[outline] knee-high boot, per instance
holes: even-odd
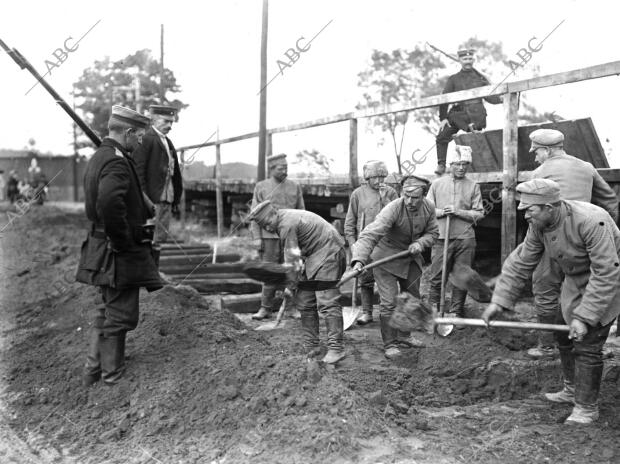
[[[325,317],[325,320],[327,328],[328,351],[325,357],[323,358],[323,362],[333,364],[345,357],[343,342],[343,320],[342,316],[336,316],[330,315]]]
[[[102,373],[102,378],[105,384],[109,385],[113,385],[124,375],[125,369],[125,341],[126,333],[122,332],[114,336],[109,336],[101,335],[100,340],[101,365]]]
[[[89,344],[86,362],[84,369],[82,381],[84,386],[89,386],[101,379],[100,347],[100,337],[102,333],[103,319],[99,317],[95,319],[94,323],[89,332]]]
[[[302,334],[303,343],[306,353],[314,355],[318,354],[319,346],[319,318],[317,310],[308,310],[300,309]]]

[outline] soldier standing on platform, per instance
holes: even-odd
[[[531,177],[549,179],[557,182],[563,199],[590,202],[606,210],[616,223],[618,218],[618,199],[615,193],[591,164],[568,154],[563,150],[564,136],[562,132],[551,129],[538,129],[530,134],[531,145],[530,152],[535,153],[536,162],[540,164]],[[562,281],[564,277],[560,265],[545,252],[540,263],[533,272],[532,283],[535,309],[540,323],[553,323],[560,308],[559,301]],[[527,350],[528,356],[535,358],[552,357],[557,356],[552,332],[540,332],[538,346]]]
[[[448,251],[448,262],[446,270],[449,273],[453,266],[460,264],[471,266],[474,259],[476,244],[474,226],[484,215],[480,189],[477,183],[467,178],[466,174],[472,160],[472,152],[471,147],[456,145],[450,160],[451,176],[444,176],[437,179],[431,184],[427,198],[434,205],[439,228],[439,240],[433,244],[431,273],[430,280],[431,286],[429,302],[434,305],[439,304],[442,278],[444,240],[449,240]],[[464,306],[468,291],[452,286],[451,311],[458,317],[465,317]],[[446,231],[446,219],[447,215],[451,216],[450,231]]]
[[[409,249],[410,256],[393,260],[373,269],[374,276],[380,296],[380,324],[385,353],[388,360],[402,355],[400,348],[404,346],[424,346],[423,342],[406,333],[393,328],[388,324],[396,306],[396,297],[401,292],[407,291],[415,297],[420,298],[419,289],[423,263],[422,252],[431,247],[438,236],[438,229],[434,205],[425,198],[430,182],[422,177],[413,175],[404,177],[401,181],[403,187],[402,197],[391,202],[378,214],[374,221],[363,230],[353,247],[351,265],[355,269],[360,269],[372,260],[388,257]]]
[[[350,198],[344,226],[345,237],[351,249],[362,231],[368,224],[372,223],[379,212],[390,202],[398,198],[398,193],[391,187],[387,186],[383,183],[388,173],[386,165],[381,161],[368,161],[363,168],[363,177],[368,182],[353,191]],[[373,313],[374,278],[371,271],[365,271],[359,278],[361,290],[362,312],[356,323],[363,325],[373,321]]]
[[[447,148],[454,135],[460,130],[471,132],[483,130],[486,126],[486,110],[481,98],[453,104],[449,111],[447,103],[439,106],[440,129],[436,139],[437,160],[438,164],[435,174],[442,175],[446,169]],[[473,67],[474,59],[474,49],[464,49],[457,52],[462,68],[459,72],[449,77],[442,93],[445,94],[490,85],[488,79]],[[502,98],[497,95],[483,98],[490,103],[497,104],[502,103]]]
[[[300,186],[287,178],[288,166],[285,153],[268,157],[267,161],[270,177],[257,183],[254,189],[251,208],[253,209],[261,203],[267,200],[271,201],[272,206],[278,209],[305,209],[302,191]],[[251,230],[256,246],[260,251],[261,259],[266,262],[281,263],[283,259],[283,253],[278,235],[273,232],[263,229],[256,223],[252,223]],[[262,284],[261,308],[251,318],[257,320],[269,318],[273,309],[273,302],[277,288],[272,285]]]
[[[84,176],[85,211],[91,225],[87,238],[82,247],[76,281],[99,287],[103,303],[98,306],[90,332],[90,344],[83,379],[84,386],[88,386],[102,379],[105,384],[113,385],[123,376],[125,369],[125,340],[127,332],[136,328],[139,320],[139,298],[140,286],[152,291],[162,287],[152,250],[153,226],[144,226],[154,214],[153,205],[148,203],[143,194],[134,161],[128,154],[138,147],[150,119],[130,109],[114,105],[108,125],[109,133],[88,163]]]

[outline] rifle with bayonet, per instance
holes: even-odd
[[[95,146],[99,147],[102,141],[89,126],[83,121],[71,107],[45,80],[37,71],[29,61],[15,48],[9,48],[5,42],[0,39],[0,45],[6,52],[17,64],[22,69],[27,69],[41,84],[48,91],[55,101],[71,118],[84,132],[95,145]]]

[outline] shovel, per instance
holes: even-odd
[[[403,258],[409,256],[410,254],[408,250],[404,250],[391,256],[386,257],[373,262],[363,267],[359,270],[355,269],[345,272],[337,285],[339,287],[350,280],[358,276],[365,271],[392,261],[396,259]]]
[[[529,322],[513,321],[492,320],[488,322],[490,327],[517,329],[530,330],[536,330],[555,331],[568,332],[570,329],[568,325],[556,324],[549,324]],[[433,322],[439,326],[446,325],[457,325],[483,327],[487,327],[485,320],[480,319],[454,318],[450,317],[443,317],[439,318],[435,318]]]
[[[268,322],[260,325],[254,329],[260,331],[267,331],[276,329],[279,325],[289,301],[289,296],[284,292],[282,303],[277,314],[275,321]]]
[[[444,237],[443,260],[442,267],[440,301],[439,316],[443,318],[445,310],[445,294],[447,279],[447,262],[450,232],[450,224],[451,216],[447,214],[446,220]],[[437,324],[435,327],[435,332],[442,337],[448,336],[454,330],[454,325],[446,324]]]
[[[343,322],[343,330],[346,330],[352,326],[360,315],[361,309],[357,304],[358,278],[355,278],[351,298],[352,304],[351,308],[346,306],[342,308]]]

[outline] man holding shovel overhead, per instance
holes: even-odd
[[[328,340],[328,351],[322,361],[326,363],[335,363],[345,357],[343,342],[343,325],[342,308],[339,302],[340,293],[336,285],[347,267],[343,240],[336,229],[321,217],[309,211],[293,209],[277,209],[267,200],[257,205],[250,213],[247,220],[253,220],[262,228],[278,237],[283,250],[285,263],[289,262],[291,257],[299,255],[293,251],[298,249],[305,264],[297,285],[295,296],[295,303],[300,312],[304,347],[309,358],[320,355],[319,338],[319,316],[317,310],[325,316]],[[289,292],[294,289],[286,288]]]
[[[439,239],[433,244],[430,283],[430,295],[429,302],[433,305],[439,305],[442,279],[444,241],[448,240],[446,271],[448,273],[456,266],[460,264],[469,267],[473,264],[476,246],[475,233],[473,227],[484,215],[480,189],[477,183],[465,177],[472,160],[472,152],[471,147],[456,145],[455,150],[449,154],[448,160],[451,171],[451,176],[444,176],[437,179],[431,184],[427,198],[435,207],[435,211],[439,227]],[[465,317],[464,305],[468,291],[453,286],[451,300],[451,313],[458,317]],[[449,222],[449,230],[446,229]]]
[[[351,250],[362,230],[368,225],[373,222],[379,212],[389,203],[398,198],[398,193],[392,188],[383,183],[388,174],[387,168],[384,162],[372,160],[363,165],[363,175],[367,183],[355,189],[351,195],[344,225],[344,234]],[[360,277],[362,308],[363,313],[357,320],[357,324],[364,325],[373,321],[373,309],[374,279],[372,271],[364,271]]]
[[[482,314],[482,318],[486,321],[501,313],[503,308],[512,309],[528,279],[545,253],[558,264],[564,276],[561,292],[561,313],[557,312],[558,322],[566,321],[570,328],[570,332],[554,332],[559,349],[565,387],[560,392],[544,394],[547,399],[554,402],[575,404],[572,413],[565,421],[569,424],[589,424],[598,419],[598,397],[603,369],[602,349],[613,321],[620,312],[620,231],[609,214],[600,207],[582,201],[560,200],[560,184],[548,179],[534,179],[516,186],[521,198],[518,209],[524,210],[529,227],[523,244],[513,251],[506,260],[496,284],[492,302]]]
[[[410,333],[400,331],[391,327],[388,323],[395,309],[397,295],[402,291],[406,291],[419,299],[419,289],[423,262],[421,253],[432,246],[439,233],[433,204],[425,198],[430,182],[422,177],[412,175],[402,178],[402,197],[389,203],[377,216],[375,220],[364,229],[353,247],[351,265],[353,269],[361,270],[369,262],[392,256],[400,252],[408,250],[409,256],[397,258],[373,269],[374,277],[377,284],[380,297],[380,316],[381,332],[386,357],[391,359],[401,355],[400,347],[404,345],[413,346],[423,346],[422,342],[412,337],[408,339]]]

